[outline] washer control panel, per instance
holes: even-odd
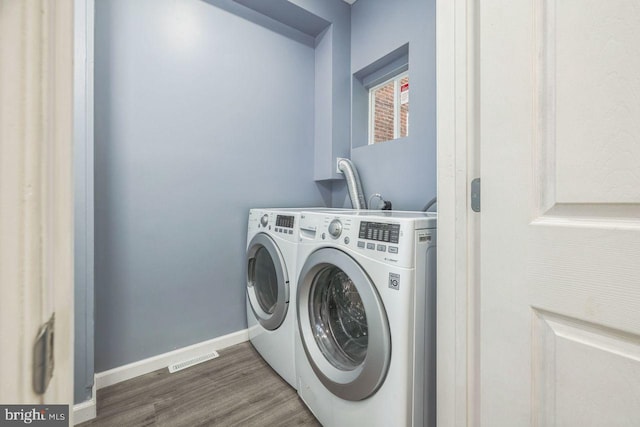
[[[371,240],[389,243],[398,244],[400,232],[400,224],[361,221],[359,229],[359,239]]]
[[[384,219],[384,213],[357,212],[348,214],[311,212],[305,212],[300,215],[297,227],[299,231],[299,243],[303,245],[312,244],[317,248],[324,247],[335,247],[345,251],[350,254],[356,254],[391,265],[404,268],[412,268],[415,262],[414,255],[416,245],[430,245],[429,236],[435,235],[435,221],[426,216],[422,217],[418,212],[414,215],[399,213]],[[393,280],[389,282],[393,289],[397,289],[400,284],[398,280]]]
[[[301,220],[301,230],[314,230],[307,233],[312,240],[316,236],[321,240],[343,244],[374,258],[397,260],[404,251],[400,248],[405,244],[402,237],[402,225],[397,222],[386,222],[363,220],[346,216],[337,217],[329,215],[324,216],[302,215]],[[312,225],[318,222],[318,226]]]

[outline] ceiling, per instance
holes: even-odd
[[[347,3],[351,5],[355,3],[358,0],[343,0]]]

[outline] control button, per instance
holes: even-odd
[[[278,227],[276,227],[275,230],[276,232],[280,232],[280,228]]]
[[[388,251],[390,253],[397,254],[398,252],[398,247],[393,246],[389,246]]]
[[[367,243],[367,249],[375,250],[375,244],[373,243]]]
[[[269,219],[267,214],[265,214],[261,217],[260,222],[263,227],[266,227],[268,223],[268,219]]]
[[[365,242],[363,241],[359,241],[357,244],[358,247],[361,248],[365,248]]]
[[[350,240],[349,237],[345,237],[344,239],[344,243],[347,244],[349,244]]]
[[[342,224],[340,220],[336,219],[334,219],[329,225],[328,230],[329,234],[333,237],[336,238],[340,237],[340,236],[342,232]]]
[[[322,236],[321,236],[323,240],[326,239],[326,233],[322,233]]]
[[[289,231],[288,229],[288,234],[293,234],[293,230],[291,228]]]
[[[379,245],[381,244],[377,245],[377,251],[380,251],[385,252],[386,250],[386,245]]]

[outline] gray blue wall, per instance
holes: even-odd
[[[262,206],[302,206],[325,205],[330,202],[330,188],[313,182],[314,74],[314,48],[215,6],[216,1],[182,0],[109,0],[96,2],[95,87],[95,285],[96,302],[95,367],[98,372],[246,328],[243,265],[248,208]]]
[[[380,193],[387,199],[392,201],[394,209],[411,210],[421,210],[428,201],[436,195],[436,144],[435,15],[435,0],[359,0],[351,7],[351,73],[355,73],[409,42],[410,113],[409,124],[409,137],[373,145],[367,145],[351,148],[351,158],[358,169],[367,199],[374,193]],[[343,184],[334,184],[333,206],[341,206],[349,204]]]

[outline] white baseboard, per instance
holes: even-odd
[[[109,370],[95,374],[95,386],[98,390],[117,383],[167,367],[171,364],[175,363],[213,351],[217,351],[233,345],[248,341],[248,330],[244,329],[233,333],[172,351]]]
[[[94,384],[92,390],[92,395],[91,399],[75,405],[73,407],[73,424],[76,425],[92,419],[96,418],[97,409],[96,406],[96,390],[95,379]]]

